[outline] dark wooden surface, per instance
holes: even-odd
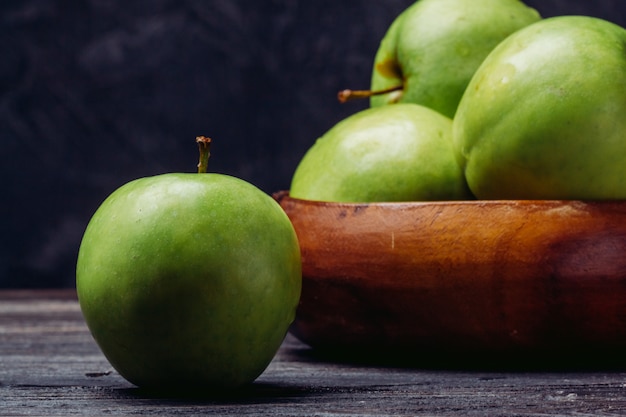
[[[239,391],[220,395],[179,395],[143,392],[122,379],[110,366],[92,339],[84,323],[73,291],[19,291],[0,291],[0,415],[156,415],[355,416],[543,416],[550,415],[611,416],[626,415],[626,372],[617,370],[554,372],[509,372],[390,368],[339,363],[319,358],[306,346],[289,335],[272,363],[253,385]]]

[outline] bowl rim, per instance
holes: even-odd
[[[488,200],[484,199],[466,200],[443,200],[421,201],[401,201],[393,202],[389,201],[381,202],[341,202],[318,200],[311,200],[291,197],[289,190],[282,190],[272,193],[272,196],[278,203],[291,201],[298,204],[315,206],[350,207],[376,206],[387,207],[402,207],[409,206],[413,207],[428,206],[492,206],[496,207],[501,206],[522,206],[526,205],[531,206],[543,205],[551,207],[565,205],[589,205],[608,206],[621,205],[626,206],[626,200],[617,199],[593,200],[571,199],[573,200],[561,199],[521,199],[517,200],[509,199],[500,199]]]

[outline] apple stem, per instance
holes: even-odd
[[[208,166],[208,162],[210,155],[210,150],[211,138],[203,136],[196,137],[196,141],[198,145],[199,151],[199,162],[197,166],[197,173],[206,173]]]
[[[338,93],[338,98],[339,102],[344,103],[349,101],[367,98],[377,95],[387,94],[392,92],[401,90],[403,87],[403,85],[399,85],[388,88],[379,90],[353,90],[347,89],[343,90]]]

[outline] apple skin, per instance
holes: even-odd
[[[562,16],[543,20],[512,35],[492,52],[475,74],[460,104],[453,126],[455,149],[471,189],[478,199],[626,199],[626,93],[626,30],[612,23],[596,18],[580,16]]]
[[[279,348],[294,317],[301,290],[301,263],[299,245],[292,224],[275,200],[244,180],[220,174],[172,173],[134,180],[114,191],[95,212],[85,231],[78,255],[76,274],[79,303],[89,329],[107,359],[122,376],[137,386],[162,389],[184,387],[207,387],[230,388],[250,383],[264,371]]]
[[[475,71],[493,48],[510,34],[541,19],[539,13],[518,0],[419,0],[407,8],[393,21],[381,42],[374,60],[370,90],[376,91],[402,85],[402,90],[370,97],[370,105],[374,107],[399,102],[408,102],[424,105],[452,118],[465,89]]]
[[[451,137],[452,120],[433,110],[416,104],[405,103],[362,110],[342,120],[325,133],[306,153],[295,170],[290,187],[290,197],[301,199],[334,202],[366,202],[459,200],[472,199],[453,151]]]

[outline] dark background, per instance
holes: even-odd
[[[97,206],[115,189],[131,179],[174,171],[194,172],[198,157],[194,137],[202,134],[214,137],[210,170],[238,176],[269,193],[287,188],[297,163],[316,138],[341,119],[364,107],[366,103],[339,105],[335,93],[342,88],[368,88],[373,56],[390,22],[413,0],[24,0],[18,1],[2,0],[0,10],[0,179],[2,186],[0,220],[0,287],[73,287],[76,256],[84,228]],[[585,14],[604,18],[626,26],[626,3],[621,0],[528,0],[545,17],[563,14]]]

